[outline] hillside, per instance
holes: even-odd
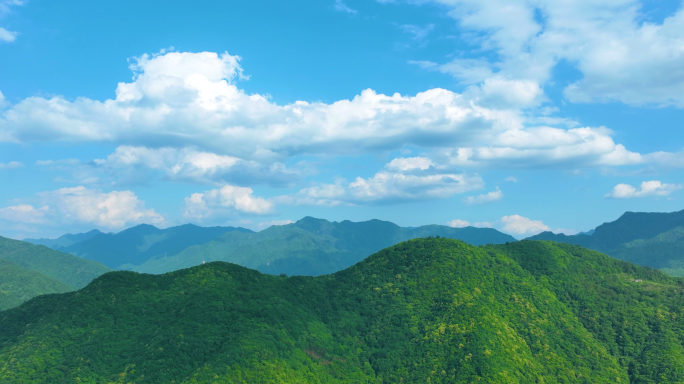
[[[190,224],[164,229],[160,229],[150,225],[142,224],[117,233],[99,234],[89,239],[60,249],[61,250],[85,258],[97,261],[112,268],[129,268],[143,263],[152,257],[177,254],[189,246],[206,243],[227,232],[235,231],[245,233],[252,233],[249,229],[230,227],[201,227]]]
[[[38,272],[26,269],[15,263],[5,260],[0,259],[0,311],[15,307],[28,300],[38,295],[54,293],[63,293],[73,290],[73,288],[57,280],[48,277]]]
[[[38,272],[48,277],[61,282],[74,289],[79,289],[90,283],[93,279],[111,270],[105,266],[95,261],[83,259],[73,255],[53,250],[44,246],[38,246],[22,241],[5,238],[0,236],[0,260],[6,260],[14,263],[28,270]]]
[[[127,382],[226,383],[242,382],[325,383],[473,383],[674,383],[684,381],[684,315],[684,281],[571,245],[529,241],[478,248],[450,239],[417,239],[388,248],[343,271],[320,277],[283,277],[267,275],[232,264],[216,262],[159,276],[122,272],[108,273],[77,293],[42,296],[0,315],[0,381],[8,383]]]
[[[605,253],[619,259],[654,268],[661,269],[673,275],[684,275],[684,243],[680,243],[681,236],[677,235],[684,226],[684,211],[669,213],[641,213],[627,212],[615,221],[603,224],[597,227],[591,235],[585,234],[570,236],[548,232],[544,232],[527,239],[532,240],[544,240],[561,242],[578,245]]]
[[[458,239],[474,245],[495,244],[516,241],[513,237],[489,228],[453,228],[445,226],[431,225],[414,228],[402,228],[390,222],[375,220],[360,222],[343,221],[335,222],[309,217],[305,217],[295,223],[281,226],[273,226],[257,233],[230,232],[208,243],[188,248],[174,256],[154,258],[131,270],[148,273],[163,273],[193,266],[212,261],[226,261],[271,274],[303,275],[314,276],[336,272],[357,263],[375,252],[403,241],[419,237],[436,236]]]
[[[85,233],[71,234],[67,234],[63,235],[58,238],[54,239],[43,238],[37,239],[27,238],[22,240],[31,243],[35,245],[43,245],[53,249],[58,250],[61,248],[67,247],[73,244],[84,241],[103,233],[96,229],[90,231]]]

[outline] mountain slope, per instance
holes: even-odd
[[[684,211],[669,213],[641,213],[627,212],[614,222],[605,223],[596,228],[592,235],[584,234],[569,236],[547,232],[528,238],[528,240],[544,240],[561,242],[578,245],[605,253],[616,258],[655,268],[666,270],[670,273],[684,274],[684,244],[679,242],[679,235],[676,240],[671,239],[674,232],[679,233],[677,228],[684,227]]]
[[[67,234],[63,235],[56,239],[49,239],[45,238],[35,239],[27,238],[22,241],[26,241],[35,245],[43,245],[53,249],[58,250],[61,248],[69,246],[73,244],[87,240],[92,238],[100,234],[104,234],[100,231],[95,229],[85,233],[73,234]]]
[[[148,273],[164,273],[212,261],[226,261],[272,274],[305,275],[313,276],[332,273],[353,265],[375,252],[403,241],[418,237],[437,236],[459,239],[475,245],[516,241],[513,237],[489,228],[453,228],[444,226],[432,225],[415,228],[402,228],[390,222],[375,220],[357,223],[349,221],[335,222],[309,217],[305,217],[295,223],[281,226],[273,226],[257,233],[246,233],[230,232],[206,244],[190,247],[174,256],[158,257],[149,260],[133,270]]]
[[[36,245],[21,241],[0,237],[0,260],[6,260],[14,263],[28,270],[35,271],[67,285],[73,289],[79,289],[90,283],[93,279],[111,270],[105,266],[95,261],[82,259],[76,256],[53,250],[44,246]]]
[[[233,231],[251,233],[252,231],[243,228],[225,227],[201,227],[190,224],[164,229],[159,229],[151,225],[142,224],[115,234],[100,234],[88,240],[73,244],[60,250],[80,256],[88,259],[95,260],[112,268],[117,268],[130,264],[127,268],[141,264],[152,257],[176,254],[189,246],[206,243],[227,232]]]
[[[213,263],[158,276],[121,272],[108,273],[77,293],[43,296],[0,315],[0,381],[8,383],[126,382],[228,383],[241,382],[356,383],[478,383],[646,383],[651,376],[663,383],[684,379],[681,364],[681,339],[681,321],[668,313],[669,304],[682,306],[681,282],[656,272],[617,262],[597,253],[550,244],[527,242],[511,251],[522,263],[508,255],[513,245],[477,247],[449,239],[419,239],[395,245],[337,274],[315,277],[283,277],[267,275],[228,263]],[[587,329],[581,321],[592,321],[571,305],[579,298],[559,298],[551,276],[569,272],[569,281],[581,280],[592,267],[618,277],[608,288],[620,287],[610,299],[599,290],[595,301],[583,301],[590,311],[611,302],[630,298],[643,299],[644,316],[653,321],[633,330],[650,341],[643,348],[612,351],[609,341],[618,338],[606,328],[607,337]],[[652,277],[661,288],[654,290],[630,282],[633,276]]]
[[[26,269],[17,264],[10,261],[0,259],[0,311],[15,307],[32,298],[43,294],[62,293],[73,290],[73,288],[57,280],[48,277],[38,272]]]

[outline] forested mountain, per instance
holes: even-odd
[[[375,252],[403,241],[419,237],[438,236],[459,239],[474,245],[498,244],[517,240],[510,236],[489,228],[453,228],[445,226],[431,225],[414,228],[402,228],[388,221],[373,220],[362,222],[353,222],[349,221],[335,222],[310,217],[306,217],[292,224],[271,227],[257,233],[229,232],[208,243],[188,248],[174,256],[158,257],[149,260],[138,267],[130,268],[136,271],[148,273],[164,273],[212,261],[226,261],[271,274],[306,275],[314,276],[336,272],[357,263]]]
[[[13,262],[0,259],[0,311],[15,307],[28,300],[36,296],[44,294],[69,292],[74,289],[73,288],[55,279],[46,276],[39,272],[27,269]]]
[[[111,269],[95,261],[83,259],[73,255],[53,250],[44,246],[33,245],[27,242],[9,239],[0,236],[0,310],[14,306],[32,297],[42,294],[63,292],[82,288],[95,278],[111,270]]]
[[[59,249],[65,252],[71,253],[88,259],[95,260],[112,268],[128,267],[142,264],[149,259],[156,256],[175,255],[189,246],[206,243],[227,232],[253,233],[246,228],[224,227],[201,227],[191,224],[163,229],[157,228],[151,225],[142,224],[114,234],[99,234],[87,240]]]
[[[90,232],[75,234],[66,234],[59,237],[60,238],[52,239],[45,238],[35,239],[27,238],[22,240],[36,245],[43,245],[56,250],[69,246],[76,243],[84,241],[103,233],[96,229],[89,231]]]
[[[107,273],[79,292],[42,296],[0,314],[0,383],[69,383],[76,382],[147,383],[256,383],[260,382],[307,383],[676,383],[684,381],[684,281],[575,246],[548,242],[525,241],[502,245],[475,247],[456,240],[432,238],[405,242],[384,250],[343,271],[319,277],[265,275],[233,264],[217,262],[156,276],[124,271]]]
[[[571,236],[549,232],[545,232],[527,239],[534,240],[548,240],[580,245],[587,248],[603,252],[611,256],[645,266],[661,269],[675,276],[684,276],[684,211],[669,213],[641,213],[627,212],[614,222],[605,223],[596,228],[592,234],[582,234]]]

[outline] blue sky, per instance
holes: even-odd
[[[205,225],[238,225],[258,230],[309,215],[334,220],[386,219],[405,226],[432,224],[491,226],[520,238],[545,230],[570,233],[591,229],[628,211],[673,211],[682,209],[684,154],[684,12],[680,1],[602,0],[598,1],[352,0],[215,2],[133,1],[108,2],[21,0],[0,0],[0,235],[19,238],[58,235],[97,228],[113,232],[144,222],[164,227],[189,222]]]

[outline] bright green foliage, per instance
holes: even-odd
[[[111,270],[98,262],[83,259],[76,256],[53,250],[41,245],[34,245],[26,242],[0,237],[0,260],[10,261],[28,270],[38,272],[50,278],[61,282],[75,289],[82,288],[95,278]]]
[[[531,241],[524,241],[501,247],[494,247],[504,251],[554,292],[557,298],[571,309],[578,317],[582,323],[607,349],[629,373],[632,383],[679,383],[684,382],[684,289],[684,280],[672,278],[652,269],[640,267],[574,245]]]
[[[123,271],[105,274],[78,292],[39,297],[0,315],[0,383],[19,383],[383,383],[675,383],[684,381],[684,313],[683,281],[572,245],[526,241],[504,245],[476,247],[450,239],[416,239],[388,248],[339,273],[316,277],[284,277],[267,275],[232,264],[217,262],[156,276]]]
[[[131,267],[135,271],[149,273],[164,273],[201,264],[204,261],[226,261],[271,274],[303,275],[314,276],[336,272],[355,264],[375,252],[403,241],[419,237],[438,236],[459,239],[474,245],[499,244],[516,240],[510,236],[489,228],[453,228],[445,226],[432,225],[415,228],[403,228],[389,222],[377,220],[362,222],[341,221],[336,222],[306,217],[295,223],[282,226],[274,226],[257,233],[230,232],[208,243],[190,247],[174,256],[160,257],[152,259],[138,267]]]
[[[43,294],[58,293],[62,293],[74,290],[70,286],[44,275],[39,272],[28,270],[15,263],[5,260],[0,260],[0,311],[15,307],[24,302],[34,297]]]

